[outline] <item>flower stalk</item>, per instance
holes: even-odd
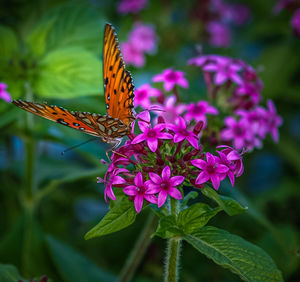
[[[175,237],[168,239],[167,246],[166,259],[165,263],[164,280],[166,282],[174,282],[178,281],[179,273],[180,256],[181,244],[181,239],[178,237]],[[171,198],[170,199],[170,203],[169,208],[170,214],[176,217],[178,217],[177,216],[179,212],[179,206],[180,204],[178,200]]]

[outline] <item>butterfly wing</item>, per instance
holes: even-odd
[[[106,24],[104,34],[103,57],[103,65],[104,85],[106,106],[108,115],[114,118],[117,118],[129,127],[134,119],[133,101],[134,97],[134,87],[130,73],[125,68],[125,67],[114,28],[110,24]]]
[[[118,120],[97,114],[92,114],[84,112],[71,112],[61,107],[31,102],[18,100],[14,100],[12,103],[21,108],[29,112],[42,117],[75,129],[86,133],[94,136],[101,137],[104,142],[109,142],[109,139],[115,138],[114,134],[117,130],[114,128],[120,128],[121,132],[121,136],[126,135],[127,131],[126,125],[122,125]]]

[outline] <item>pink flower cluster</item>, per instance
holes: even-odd
[[[184,72],[180,71],[176,71],[172,69],[165,69],[162,73],[157,75],[153,77],[153,82],[163,82],[163,87],[166,92],[172,92],[171,96],[167,96],[161,91],[156,88],[152,87],[148,84],[145,84],[138,88],[135,93],[135,105],[138,106],[138,105],[146,109],[153,105],[157,106],[160,110],[155,111],[157,115],[163,117],[165,121],[170,122],[178,121],[179,116],[183,116],[185,120],[191,121],[193,120],[197,122],[203,121],[206,126],[206,114],[218,115],[218,110],[205,101],[200,101],[196,103],[192,103],[186,104],[182,103],[178,103],[178,97],[173,93],[177,91],[177,86],[179,86],[186,89],[190,86],[185,76]],[[150,98],[156,98],[156,102],[151,102]]]
[[[120,14],[137,13],[144,8],[147,4],[147,0],[121,0],[118,5],[118,11]]]
[[[208,37],[208,41],[212,46],[219,47],[228,47],[231,45],[232,37],[232,32],[230,26],[231,24],[239,26],[245,24],[249,21],[251,14],[249,9],[247,6],[240,4],[230,4],[222,0],[212,0],[208,1],[199,1],[195,2],[197,6],[193,7],[192,16],[194,16],[206,25],[206,32]]]
[[[222,144],[227,143],[233,145],[236,150],[259,148],[261,147],[261,142],[269,132],[276,143],[278,140],[278,128],[282,123],[281,117],[277,115],[277,111],[273,102],[269,100],[267,103],[267,109],[258,104],[262,101],[261,93],[263,86],[254,69],[241,60],[236,60],[231,58],[213,55],[202,55],[189,60],[189,64],[195,65],[201,68],[203,71],[208,90],[213,100],[222,101],[222,108],[225,109],[225,114],[231,114],[224,119],[225,128],[221,129],[219,142]]]
[[[226,146],[217,152],[220,156],[214,156],[208,152],[203,152],[202,146],[199,144],[201,133],[203,126],[203,121],[198,122],[195,126],[188,123],[180,116],[177,123],[166,122],[162,117],[157,118],[157,123],[151,125],[149,111],[144,111],[137,116],[137,123],[141,132],[140,134],[136,135],[132,133],[129,140],[113,154],[112,159],[104,179],[98,178],[98,182],[105,184],[105,199],[109,198],[113,200],[117,200],[113,189],[120,189],[134,201],[135,208],[138,213],[141,211],[144,202],[154,204],[160,207],[164,205],[168,196],[180,200],[183,196],[183,191],[181,187],[183,183],[187,186],[194,186],[200,188],[207,182],[211,183],[214,189],[218,190],[221,181],[228,176],[233,186],[235,178],[241,175],[243,171],[242,159],[241,155],[230,147]]]
[[[137,67],[142,67],[145,63],[145,53],[151,54],[155,52],[156,48],[156,35],[154,27],[151,25],[147,25],[140,23],[136,23],[133,29],[130,33],[127,41],[121,43],[121,47],[125,63],[133,65]]]

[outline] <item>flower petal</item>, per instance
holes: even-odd
[[[131,142],[131,144],[136,144],[146,140],[146,134],[142,133],[140,134],[134,138]]]
[[[198,176],[196,179],[195,183],[198,184],[202,184],[208,181],[210,177],[208,173],[206,171],[202,171]]]
[[[141,172],[137,172],[139,173],[137,174],[134,180],[134,182],[137,187],[142,186],[143,186],[143,177]]]
[[[229,169],[226,165],[220,164],[219,163],[215,171],[218,173],[226,173]]]
[[[149,175],[149,176],[151,180],[154,184],[160,185],[162,181],[160,176],[155,173],[150,172]]]
[[[182,199],[182,195],[180,191],[178,189],[174,187],[170,187],[168,190],[168,194],[172,197],[176,199]]]
[[[158,200],[157,197],[152,194],[151,195],[145,194],[144,197],[148,202],[152,203],[157,204]]]
[[[193,165],[203,170],[205,170],[207,166],[207,164],[204,160],[200,159],[193,159],[195,160],[191,160],[192,165]]]
[[[199,149],[199,145],[198,140],[197,138],[191,135],[187,136],[186,138],[191,145],[196,149]]]
[[[132,185],[125,187],[123,190],[123,192],[127,195],[131,196],[135,196],[137,194],[137,190],[136,188],[138,187]]]
[[[220,180],[218,175],[216,174],[214,174],[210,176],[213,187],[215,190],[218,190],[220,185]]]
[[[185,178],[184,176],[173,176],[175,177],[171,177],[169,181],[170,185],[173,186],[177,186],[183,183],[183,182]]]
[[[169,179],[171,175],[171,171],[169,166],[166,166],[162,171],[162,180],[165,181],[169,180]]]
[[[162,190],[161,191],[158,196],[158,207],[161,207],[165,202],[167,198],[167,194],[168,195],[166,191]]]
[[[156,139],[148,139],[147,142],[149,149],[153,152],[155,152],[157,148],[158,142],[158,140]]]
[[[137,212],[138,213],[140,212],[143,206],[143,195],[137,194],[135,197],[134,201],[134,205]]]

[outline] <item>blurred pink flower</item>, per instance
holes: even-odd
[[[191,161],[192,165],[196,166],[202,170],[197,177],[195,184],[202,184],[210,180],[215,190],[218,190],[220,185],[220,181],[221,181],[220,177],[229,170],[227,166],[222,164],[219,162],[219,158],[212,155],[211,153],[207,152],[206,154],[206,158],[207,162],[201,159],[195,159]]]
[[[184,72],[180,71],[175,71],[172,69],[167,69],[163,71],[164,72],[153,77],[153,82],[163,82],[165,91],[170,91],[175,87],[173,86],[178,85],[184,88],[188,88],[188,82],[186,78],[183,76],[185,75]]]
[[[184,117],[185,117],[185,119],[190,121],[190,120],[194,119],[196,122],[201,121],[203,121],[205,125],[206,123],[206,114],[211,114],[216,115],[218,114],[218,110],[205,101],[200,101],[197,103],[192,103],[187,106],[187,112]]]
[[[8,86],[4,83],[0,82],[0,98],[4,100],[5,101],[10,103],[12,100],[11,95],[6,91],[7,87]]]
[[[214,21],[207,23],[206,29],[209,34],[209,43],[214,46],[217,47],[229,47],[231,43],[232,37],[231,32],[228,26],[222,23]]]
[[[158,207],[160,207],[164,204],[166,200],[168,195],[176,199],[182,199],[182,196],[180,191],[176,188],[175,187],[183,183],[185,177],[181,176],[175,176],[171,177],[171,171],[169,166],[165,166],[162,172],[161,176],[155,173],[150,172],[149,175],[150,179],[149,186],[153,189],[157,189],[159,190],[158,199]]]
[[[249,128],[249,124],[248,123],[245,119],[241,119],[240,121],[234,120],[236,119],[232,117],[228,117],[226,118],[225,118],[224,122],[227,127],[221,131],[221,138],[226,141],[230,141],[229,140],[233,141],[234,147],[236,150],[240,150],[244,148],[243,147],[247,148],[248,142],[252,142],[254,138],[253,133]]]
[[[175,95],[171,95],[166,98],[163,105],[161,105],[161,107],[160,111],[155,111],[158,115],[163,117],[166,122],[171,122],[173,123],[177,121],[180,114],[184,112],[186,109],[186,105],[184,104],[180,104],[176,105],[176,97]]]
[[[276,107],[275,106],[272,100],[268,100],[267,102],[268,110],[266,117],[267,124],[268,128],[268,130],[272,136],[273,140],[276,142],[278,142],[279,138],[278,128],[282,123],[282,119],[277,113]]]
[[[145,109],[147,109],[151,104],[150,97],[158,97],[160,94],[160,90],[157,89],[150,86],[150,84],[143,84],[143,85],[136,89],[135,92],[134,103],[135,101],[135,106],[137,106],[139,105]]]
[[[242,68],[243,67],[238,64],[234,63],[230,58],[224,57],[219,57],[221,56],[217,57],[215,62],[212,62],[207,64],[203,67],[203,71],[216,72],[215,75],[214,80],[216,85],[220,85],[224,83],[228,80],[230,80],[238,84],[242,84],[242,80],[238,73]]]
[[[145,8],[146,4],[147,4],[147,0],[121,0],[118,5],[118,12],[122,14],[133,13],[138,13],[141,9]]]
[[[155,52],[156,48],[156,34],[153,26],[151,25],[145,25],[141,23],[136,23],[134,27],[134,28],[129,35],[129,40],[136,50],[143,51],[141,52],[151,53]]]
[[[300,9],[298,9],[294,14],[291,20],[291,25],[295,35],[298,36],[300,36]]]
[[[126,64],[130,64],[136,66],[136,67],[140,67],[144,66],[145,62],[144,53],[139,50],[136,49],[132,43],[128,41],[129,42],[122,42],[121,45],[122,52],[124,61]]]
[[[143,181],[143,177],[141,172],[138,172],[136,176],[135,175],[134,184],[136,185],[130,185],[124,188],[123,191],[126,195],[133,196],[134,198],[134,205],[137,212],[138,214],[141,210],[143,205],[143,201],[144,199],[152,203],[157,204],[157,199],[155,195],[153,195],[159,192],[159,188],[155,187],[151,187],[148,185],[150,181],[149,180],[144,183]]]

